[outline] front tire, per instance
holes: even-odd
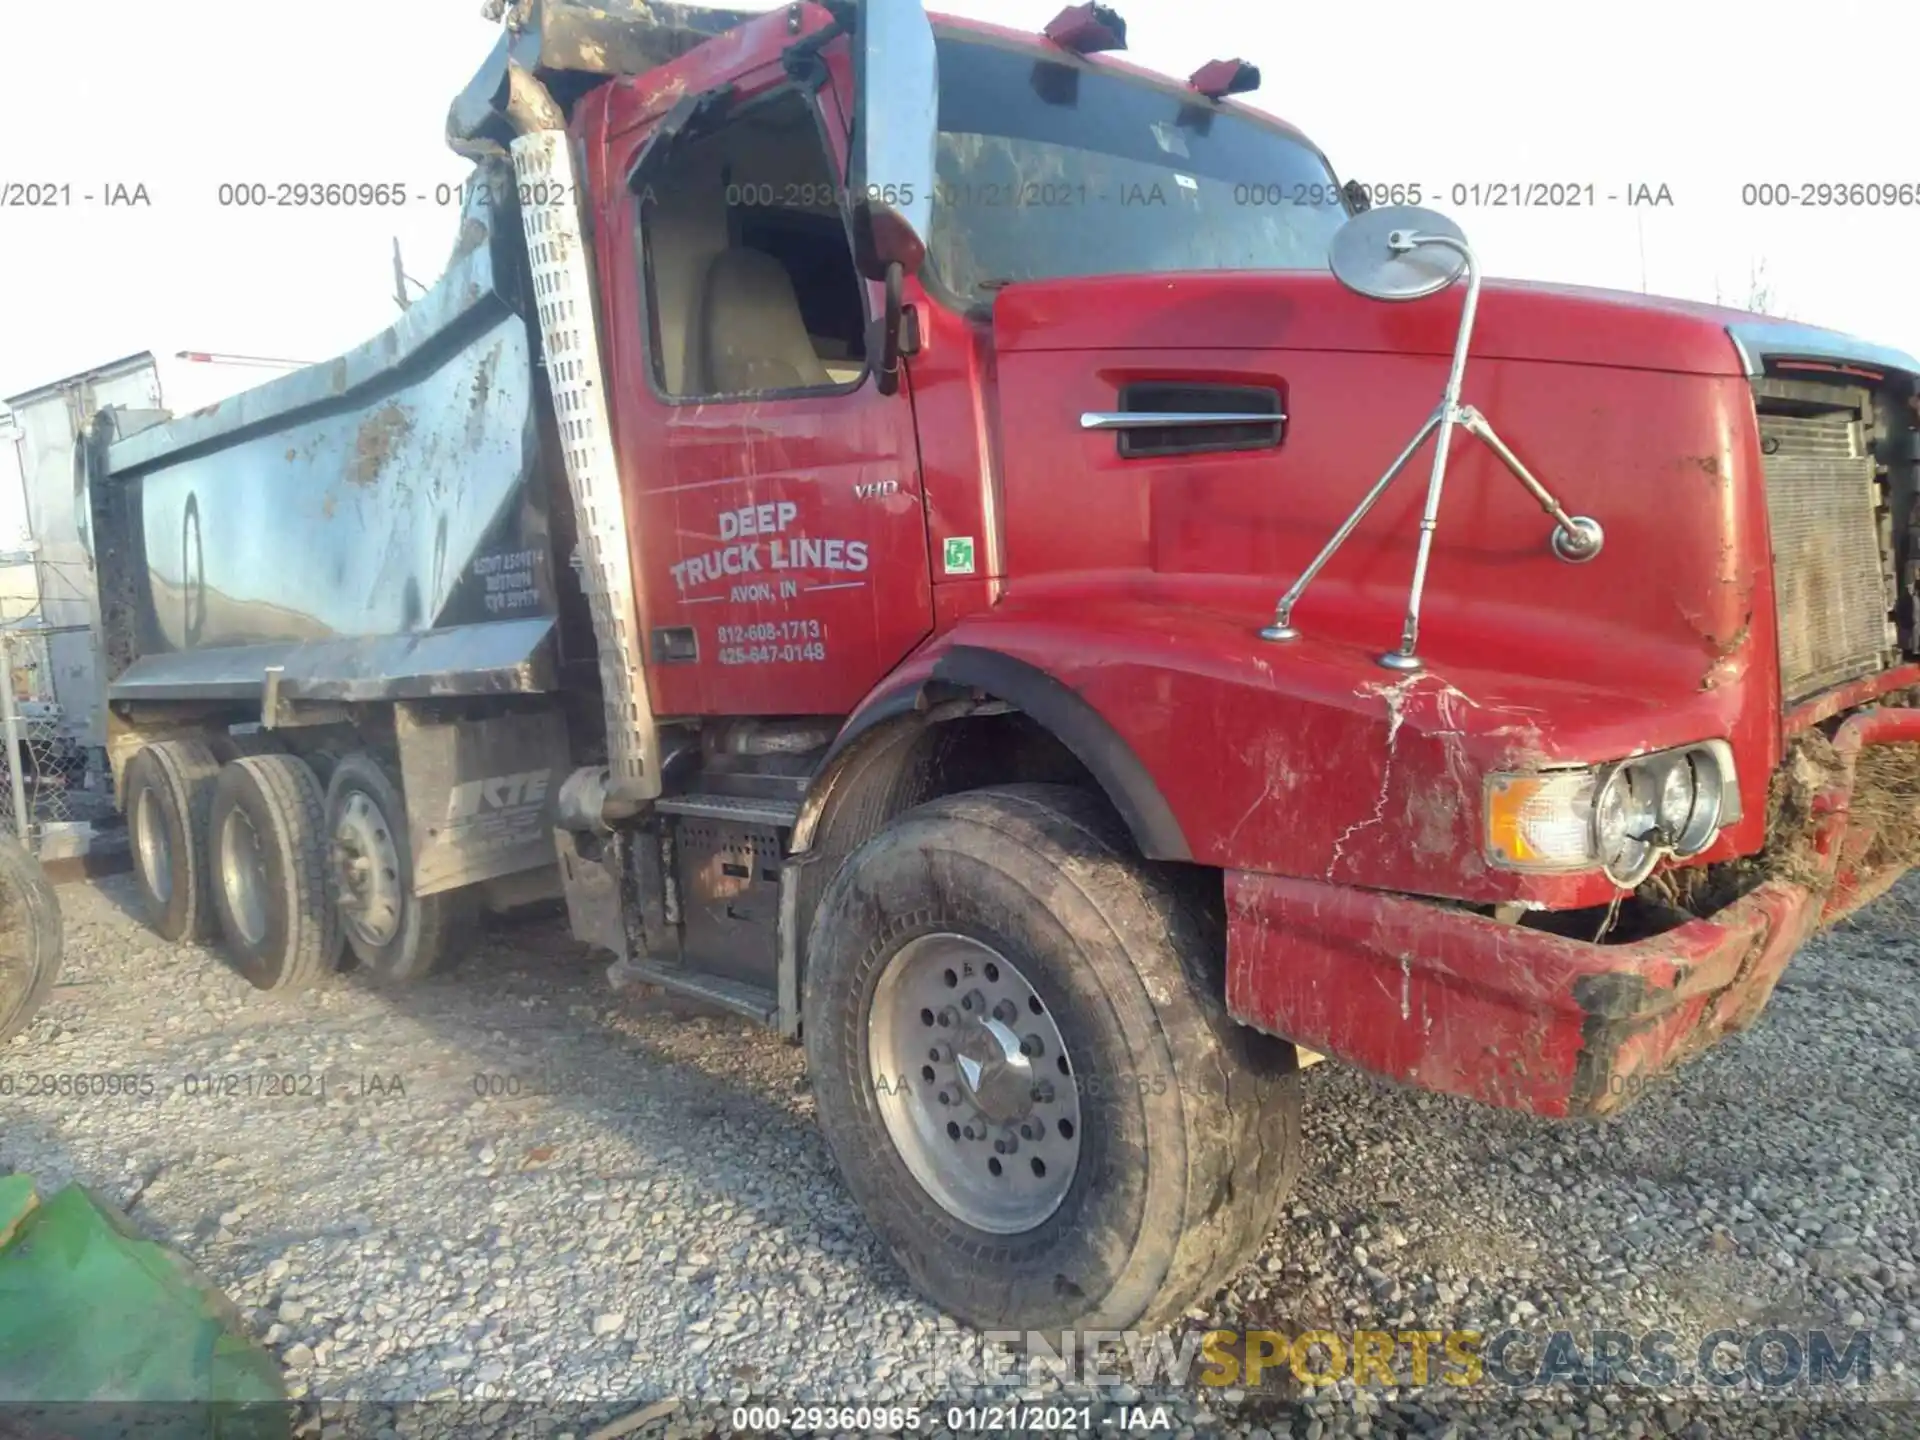
[[[1220,915],[1193,880],[1133,858],[1123,830],[1094,799],[1067,787],[1031,785],[967,792],[913,809],[852,854],[827,888],[809,934],[804,1030],[822,1126],[850,1191],[917,1288],[946,1310],[979,1327],[1124,1329],[1162,1325],[1227,1281],[1261,1244],[1299,1168],[1299,1096],[1293,1047],[1235,1025],[1225,1013]]]
[[[448,964],[462,948],[473,926],[472,906],[465,890],[450,890],[423,897],[414,895],[408,820],[402,795],[378,760],[361,752],[344,757],[335,767],[326,797],[326,829],[329,840],[329,881],[348,944],[362,972],[377,983],[399,986],[414,983]]]
[[[303,988],[333,968],[340,951],[340,929],[325,884],[324,795],[312,771],[298,756],[265,753],[236,759],[221,770],[210,806],[208,848],[212,862],[214,899],[228,955],[241,974],[257,988],[270,991]]]

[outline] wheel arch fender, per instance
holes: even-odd
[[[1111,723],[1086,699],[1046,670],[1002,651],[975,645],[952,645],[914,676],[902,679],[872,695],[846,723],[821,764],[792,832],[795,853],[810,850],[823,815],[835,802],[838,783],[854,766],[918,736],[927,724],[949,715],[978,713],[995,705],[1021,712],[1053,738],[1084,767],[1124,823],[1140,854],[1149,860],[1188,861],[1193,857],[1182,827],[1151,773]]]

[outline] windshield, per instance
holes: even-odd
[[[986,298],[1001,284],[1028,279],[1186,270],[1327,268],[1328,243],[1347,213],[1332,172],[1313,148],[1278,127],[1217,108],[1189,92],[991,42],[943,37],[939,41],[940,104],[936,186],[929,254],[933,271],[947,288],[968,302]]]

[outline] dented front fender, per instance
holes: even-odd
[[[951,656],[999,656],[1023,674],[1043,676],[1098,725],[1100,757],[1110,757],[1133,784],[1112,784],[1100,765],[1089,760],[1150,857],[1482,903],[1520,903],[1561,908],[1606,901],[1608,884],[1599,874],[1522,874],[1495,868],[1484,856],[1483,789],[1490,771],[1598,761],[1730,733],[1735,702],[1726,692],[1698,692],[1682,701],[1462,665],[1410,676],[1392,676],[1374,663],[1374,650],[1315,636],[1281,647],[1257,639],[1258,625],[1228,607],[1151,580],[1135,588],[1118,581],[1008,599],[992,611],[968,616],[923,649],[856,713],[850,732],[940,677]],[[969,669],[959,686],[1026,708],[1028,699]],[[1757,849],[1762,788],[1745,805],[1757,823],[1729,841]],[[1164,823],[1143,827],[1124,800],[1144,796]]]
[[[1633,944],[1590,943],[1496,920],[1456,905],[1308,879],[1236,871],[1228,875],[1228,1009],[1243,1022],[1395,1080],[1550,1116],[1600,1115],[1617,1108],[1672,1066],[1756,1020],[1790,958],[1809,934],[1876,894],[1900,874],[1903,864],[1867,869],[1873,833],[1852,811],[1855,765],[1866,746],[1920,741],[1920,711],[1887,709],[1854,716],[1835,736],[1830,771],[1814,799],[1811,828],[1797,846],[1792,878],[1772,878],[1718,912]]]

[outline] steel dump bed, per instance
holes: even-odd
[[[382,334],[335,360],[286,375],[202,411],[119,436],[114,411],[100,417],[84,450],[111,700],[234,700],[260,695],[272,666],[288,699],[351,701],[558,689],[561,628],[577,606],[576,659],[593,659],[584,598],[565,561],[575,553],[572,513],[548,395],[535,364],[540,349],[514,172],[505,155],[528,90],[514,75],[538,77],[538,92],[561,111],[609,77],[650,69],[751,17],[740,12],[628,0],[584,6],[568,0],[516,0],[503,6],[500,38],[449,111],[448,144],[476,161],[453,258],[441,280]]]
[[[115,439],[109,414],[88,448],[89,485],[112,699],[238,699],[261,693],[268,667],[283,666],[283,694],[341,700],[543,689],[554,685],[555,567],[549,499],[565,487],[550,485],[524,296],[526,274],[511,196],[488,193],[487,176],[512,190],[503,170],[482,166],[463,219],[460,244],[443,279],[381,335],[331,362],[286,375],[200,411]]]

